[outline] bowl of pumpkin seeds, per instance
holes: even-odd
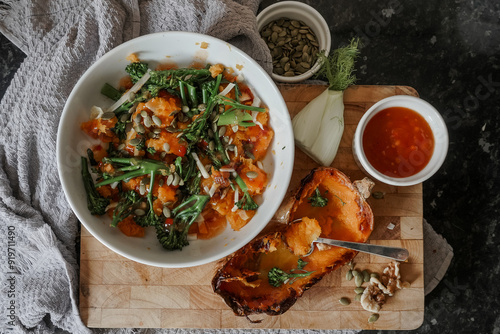
[[[331,35],[328,25],[322,15],[312,7],[304,3],[296,1],[284,1],[273,4],[261,11],[257,17],[257,27],[261,36],[269,48],[272,56],[273,66],[272,78],[276,81],[288,83],[296,83],[310,78],[320,67],[317,54],[323,51],[327,56],[331,47]]]

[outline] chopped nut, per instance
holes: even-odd
[[[353,184],[354,186],[362,196],[362,197],[366,199],[370,197],[371,191],[375,184],[373,181],[366,177],[361,180],[354,181]]]
[[[364,291],[361,297],[360,301],[363,308],[368,311],[376,313],[381,309],[381,307],[385,302],[385,296],[383,292],[376,285],[370,284]]]
[[[365,310],[376,313],[386,301],[386,296],[392,296],[398,290],[409,286],[409,283],[403,282],[402,284],[399,267],[399,262],[392,262],[383,270],[383,275],[379,278],[372,276],[370,277],[370,281],[368,287],[364,291],[361,297],[361,305]]]

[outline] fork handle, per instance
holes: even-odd
[[[324,238],[318,238],[313,242],[318,242],[328,244],[333,246],[337,246],[366,253],[372,254],[400,261],[404,261],[408,259],[409,253],[407,249],[396,247],[385,246],[369,244],[335,240]]]

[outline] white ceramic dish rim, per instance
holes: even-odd
[[[329,54],[331,47],[331,35],[329,27],[323,16],[315,9],[307,4],[296,1],[282,1],[266,7],[257,17],[257,27],[259,31],[265,24],[282,17],[300,20],[307,24],[313,29],[317,36],[320,43],[320,49],[325,51],[325,55]],[[274,80],[287,83],[296,83],[310,78],[320,68],[320,64],[316,62],[311,69],[300,75],[289,77],[279,75],[273,72],[271,76]]]
[[[421,98],[405,95],[396,95],[381,100],[374,104],[363,116],[358,124],[353,141],[353,153],[356,161],[361,169],[374,178],[386,184],[397,186],[410,186],[418,184],[428,179],[437,172],[442,165],[446,157],[449,141],[447,128],[443,118],[437,110],[429,103]],[[362,135],[369,120],[379,112],[387,108],[396,106],[409,108],[417,112],[424,117],[430,126],[434,136],[435,144],[432,156],[428,164],[419,172],[412,176],[404,178],[396,178],[387,176],[381,173],[371,166],[364,153],[362,143],[363,139]]]
[[[187,32],[162,32],[139,37],[122,44],[107,53],[92,65],[79,80],[69,96],[61,116],[57,137],[57,154],[58,172],[66,198],[77,217],[92,235],[111,250],[125,257],[140,263],[160,267],[179,268],[197,266],[218,260],[232,253],[252,240],[265,226],[279,206],[287,191],[293,169],[294,153],[294,143],[291,122],[287,107],[277,87],[271,78],[254,60],[239,49],[224,41],[210,36]],[[65,127],[69,119],[78,118],[69,111],[83,86],[89,86],[89,82],[96,81],[95,77],[101,75],[95,72],[119,54],[136,52],[140,44],[146,41],[155,42],[176,35],[183,41],[208,42],[210,51],[210,45],[218,45],[214,50],[223,50],[226,57],[233,56],[237,58],[234,64],[223,64],[234,69],[238,65],[244,64],[240,72],[246,78],[258,78],[261,87],[253,87],[258,95],[270,108],[271,115],[270,122],[275,131],[275,137],[269,151],[274,151],[267,155],[264,161],[266,167],[268,162],[274,172],[270,177],[268,189],[263,193],[264,202],[254,218],[259,217],[262,221],[251,221],[239,231],[235,232],[228,226],[222,236],[216,241],[211,240],[195,242],[226,242],[221,251],[214,255],[205,255],[201,247],[195,251],[201,253],[200,258],[193,257],[183,261],[184,254],[194,250],[195,246],[189,245],[179,252],[168,252],[162,249],[157,240],[150,246],[152,250],[159,248],[164,251],[167,258],[174,258],[176,261],[163,261],[136,256],[134,249],[127,249],[121,246],[127,242],[133,243],[135,238],[129,238],[117,231],[119,238],[128,240],[118,242],[98,233],[99,228],[86,207],[86,202],[82,204],[82,192],[75,193],[75,187],[82,189],[79,164],[71,159],[79,161],[85,147],[67,147],[70,145],[66,139],[71,138],[71,130]],[[109,225],[109,219],[99,217],[106,229],[112,229]],[[240,234],[235,242],[230,232],[224,237],[228,230]],[[272,102],[262,97],[267,94],[273,96]],[[198,59],[194,57],[185,61],[191,63]],[[274,188],[271,196],[269,187],[274,184]],[[246,84],[252,85],[252,80],[245,80]],[[69,160],[73,169],[67,170]],[[101,87],[107,79],[102,77]],[[266,192],[271,200],[266,202]],[[250,68],[261,70],[250,72]],[[208,63],[217,61],[207,59]],[[118,78],[106,78],[110,81]],[[88,116],[89,109],[84,111]],[[211,58],[218,58],[217,54]],[[125,76],[125,71],[120,75]],[[76,145],[83,146],[80,142]],[[223,59],[218,61],[224,63]],[[246,72],[245,67],[249,68]],[[83,94],[80,99],[84,98]]]

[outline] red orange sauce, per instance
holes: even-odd
[[[369,120],[364,131],[362,141],[364,152],[369,162],[376,170],[385,175],[397,178],[409,177],[418,173],[427,165],[431,158],[434,148],[434,137],[431,129],[429,125],[422,116],[413,110],[402,107],[392,107],[383,110],[378,113]]]

